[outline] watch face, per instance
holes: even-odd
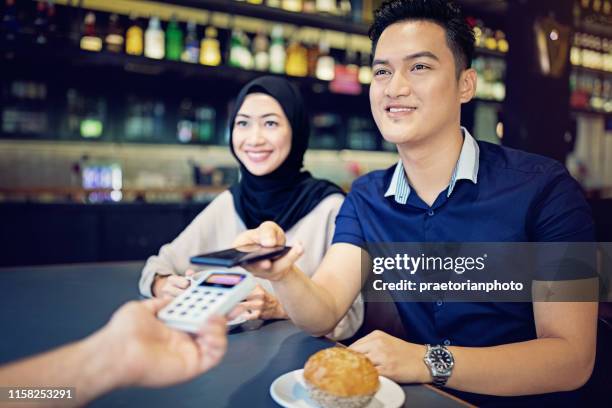
[[[430,360],[434,368],[438,371],[444,372],[449,371],[452,367],[454,362],[451,354],[445,350],[441,348],[433,348],[430,354]]]

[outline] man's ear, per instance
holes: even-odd
[[[476,72],[472,67],[463,71],[460,76],[459,81],[459,89],[460,99],[461,103],[467,103],[472,100],[476,92],[477,82],[477,76]]]

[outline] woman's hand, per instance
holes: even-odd
[[[157,275],[152,288],[152,292],[153,296],[167,299],[175,298],[190,286],[191,282],[189,278],[196,273],[192,270],[187,270],[184,276],[176,275],[161,276]]]
[[[245,310],[243,315],[248,320],[263,319],[261,320],[276,319],[286,319],[287,316],[282,306],[276,297],[271,294],[258,284],[254,290],[250,293],[244,301],[239,304],[240,307]]]

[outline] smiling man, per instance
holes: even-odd
[[[265,261],[250,268],[256,275],[270,280],[289,317],[313,336],[325,334],[342,318],[361,289],[361,254],[368,243],[393,242],[570,242],[595,240],[590,211],[579,187],[560,163],[537,155],[476,141],[460,124],[461,105],[472,100],[476,87],[476,72],[469,67],[474,51],[474,34],[458,9],[448,0],[396,0],[385,2],[377,12],[369,34],[373,42],[373,79],[370,89],[371,110],[383,138],[397,145],[400,161],[388,170],[372,172],[356,180],[337,217],[333,243],[311,281],[294,265],[304,249],[298,244],[284,257],[273,262]],[[377,330],[350,346],[368,356],[382,374],[402,383],[431,383],[447,387],[460,396],[479,405],[577,404],[577,390],[589,379],[594,364],[597,304],[588,302],[491,303],[396,302],[407,336],[401,339]],[[285,243],[284,231],[271,222],[241,235],[235,244],[259,243],[267,246]],[[516,397],[501,401],[500,397]]]

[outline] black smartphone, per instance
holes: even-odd
[[[205,265],[225,267],[231,267],[264,260],[277,258],[287,253],[292,248],[287,246],[265,247],[257,245],[247,245],[239,247],[198,255],[190,258],[190,263],[198,265]]]

